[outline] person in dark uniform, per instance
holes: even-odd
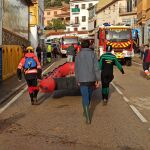
[[[109,85],[111,81],[112,81],[114,77],[113,72],[113,67],[115,64],[122,73],[123,75],[124,73],[124,71],[121,64],[119,62],[115,55],[114,56],[111,52],[112,50],[112,46],[110,45],[109,44],[106,48],[106,53],[101,56],[100,58],[99,65],[101,72],[101,76],[102,90],[102,94],[103,104],[106,105],[108,101],[109,89]]]
[[[144,52],[143,65],[143,69],[146,76],[147,77],[149,77],[146,79],[150,79],[150,73],[149,69],[150,65],[150,52],[149,45],[147,44],[145,45],[144,46]]]
[[[41,62],[41,55],[42,49],[39,43],[36,49],[37,55],[39,62]]]

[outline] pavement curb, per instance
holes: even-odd
[[[6,96],[1,99],[0,104],[0,105],[4,103],[6,100],[7,102],[7,98],[8,99],[16,93],[27,84],[25,83],[22,84],[14,89],[6,95]]]
[[[16,93],[22,89],[24,86],[25,88],[26,82],[23,83],[17,87],[11,90],[11,92],[10,92],[5,96],[1,99],[0,104],[1,105],[4,103],[11,97]],[[46,69],[50,67],[48,66],[47,66],[43,68],[43,72],[46,70],[48,70]],[[53,61],[51,65],[54,63]]]

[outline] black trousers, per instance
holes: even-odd
[[[37,84],[37,79],[26,79],[26,80],[28,87],[36,87],[38,83]]]
[[[109,90],[109,85],[111,81],[112,81],[114,77],[112,73],[106,72],[107,73],[102,72],[101,75],[102,89],[102,97],[103,101],[104,99],[108,100]]]
[[[33,79],[26,79],[27,84],[28,86],[28,90],[31,100],[32,102],[34,97],[37,98],[37,93],[38,95],[39,89],[37,79],[37,78]]]
[[[150,62],[143,62],[143,68],[144,72],[145,70],[149,70],[150,64]]]
[[[101,76],[102,87],[106,88],[109,87],[110,82],[112,81],[114,77],[113,74],[109,73],[103,73],[102,71]]]

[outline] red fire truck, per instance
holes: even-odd
[[[78,37],[76,36],[63,36],[61,40],[61,51],[60,49],[62,56],[65,56],[66,55],[66,51],[69,46],[71,46],[71,44],[74,44],[74,46],[77,50],[78,46]]]
[[[102,27],[99,27],[99,28],[95,37],[96,38],[95,43],[97,43],[96,46],[98,57],[99,57],[104,53],[106,52],[106,46],[108,45],[112,45],[113,49],[112,53],[115,54],[118,59],[124,62],[127,66],[131,66],[132,64],[132,58],[134,55],[133,46],[132,33],[132,29],[130,27],[124,26],[106,26]]]

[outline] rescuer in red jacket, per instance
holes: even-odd
[[[21,60],[18,66],[17,71],[17,75],[20,82],[22,78],[22,70],[24,74],[24,76],[28,86],[28,90],[31,100],[31,104],[33,105],[37,104],[37,95],[39,91],[39,87],[37,86],[38,84],[37,79],[41,79],[41,75],[42,71],[41,66],[38,59],[35,55],[34,53],[34,49],[30,46],[26,48],[26,53],[25,55]]]

